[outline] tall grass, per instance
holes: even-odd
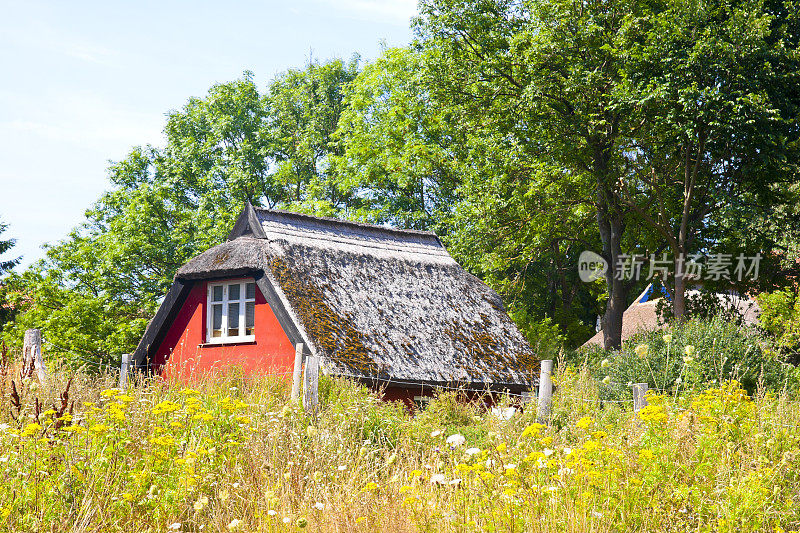
[[[325,379],[321,385],[321,409],[314,419],[288,400],[288,384],[281,380],[218,376],[187,388],[180,384],[135,379],[126,392],[114,390],[114,377],[56,374],[45,385],[19,384],[19,412],[7,387],[0,403],[3,428],[0,432],[0,528],[9,531],[393,531],[786,531],[800,528],[798,462],[800,455],[800,410],[796,404],[762,391],[751,398],[733,381],[718,388],[673,398],[650,396],[650,406],[635,420],[628,404],[602,402],[598,386],[585,369],[560,371],[549,426],[536,424],[532,406],[506,420],[494,416],[480,404],[465,402],[455,392],[441,393],[422,413],[410,413],[401,405],[380,401],[375,393],[347,381]],[[73,411],[54,420],[68,381],[72,379],[67,400]]]

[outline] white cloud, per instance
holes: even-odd
[[[41,21],[36,20],[19,27],[3,27],[3,40],[27,50],[40,50],[50,53],[59,54],[89,63],[106,66],[115,66],[119,60],[119,52],[91,41],[81,36],[75,35],[53,27]]]
[[[165,119],[163,115],[136,111],[114,104],[103,97],[91,93],[53,94],[43,108],[41,101],[32,101],[19,95],[5,95],[6,101],[15,100],[15,114],[17,118],[0,122],[0,132],[31,135],[50,140],[75,144],[98,151],[104,151],[113,147],[161,143],[161,132]]]

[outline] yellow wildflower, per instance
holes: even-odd
[[[22,437],[29,437],[42,429],[41,425],[37,423],[29,423],[25,428],[22,433]]]
[[[525,428],[521,435],[523,437],[538,437],[542,431],[545,427],[543,424],[535,423]]]

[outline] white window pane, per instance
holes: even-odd
[[[217,338],[222,336],[222,313],[223,309],[221,303],[216,305],[212,305],[212,337]]]
[[[229,294],[228,299],[231,300],[239,300],[240,298],[240,284],[232,284],[228,286],[229,288]]]
[[[255,302],[249,302],[245,304],[245,325],[246,335],[254,335],[254,314]]]
[[[219,285],[212,287],[212,301],[222,301],[223,297],[223,286]]]
[[[230,303],[228,306],[228,336],[239,336],[239,319],[240,303]]]
[[[246,286],[246,299],[255,299],[255,287],[256,289],[255,283],[247,283]]]

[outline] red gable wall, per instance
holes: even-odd
[[[200,376],[216,369],[233,366],[240,368],[245,374],[261,374],[292,373],[295,349],[283,330],[260,290],[256,289],[255,324],[255,341],[251,343],[233,344],[206,344],[207,282],[199,281],[195,284],[153,358],[153,370],[166,378],[186,380]]]

